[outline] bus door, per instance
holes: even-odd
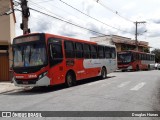
[[[62,45],[62,41],[58,39],[58,40],[54,38],[51,38],[50,41],[53,41],[49,43],[49,49],[50,53],[49,51],[50,55],[49,54],[50,58],[49,56],[50,68],[50,76],[52,79],[51,85],[52,84],[56,84],[63,83],[64,81],[64,76],[65,78],[64,71],[63,58]]]
[[[116,55],[116,51],[114,47],[111,47],[110,49],[111,53],[111,57],[110,61],[111,69],[110,68],[111,72],[112,72],[116,70],[117,68],[117,64]]]
[[[112,61],[111,56],[112,56],[111,52],[110,47],[106,46],[105,49],[105,55],[106,61],[107,73],[110,73],[112,69],[111,66],[112,68]]]

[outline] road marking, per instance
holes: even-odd
[[[120,88],[125,86],[131,82],[132,81],[126,81],[128,82],[124,82],[117,86]]]
[[[135,90],[136,91],[142,88],[142,87],[147,83],[144,82],[140,83],[129,90]]]

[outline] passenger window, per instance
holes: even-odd
[[[115,59],[116,57],[116,52],[115,48],[111,48],[111,58]]]
[[[62,55],[62,49],[61,45],[51,44],[51,51],[52,55],[51,53],[52,59],[60,58],[64,57]]]
[[[98,57],[100,58],[104,58],[104,51],[103,46],[98,46]]]
[[[63,60],[63,58],[62,45],[60,40],[59,43],[55,43],[53,42],[49,44],[49,52],[50,50],[49,54],[50,52],[50,57],[49,62],[50,60],[50,66],[53,66],[58,64],[62,62]],[[54,42],[54,39],[53,40]]]
[[[91,58],[95,59],[96,57],[97,59],[97,46],[95,45],[90,45],[91,49]]]
[[[64,42],[65,46],[65,54],[66,58],[74,58],[75,57],[74,46],[73,42],[69,41],[66,41]]]
[[[90,48],[88,44],[84,44],[83,46],[84,54],[84,58],[90,58]]]
[[[105,47],[105,58],[111,58],[110,47]]]
[[[76,54],[76,58],[83,58],[83,47],[81,43],[75,43],[75,48]]]

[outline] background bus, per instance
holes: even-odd
[[[14,76],[13,81],[16,86],[46,86],[59,84],[66,83],[66,85],[70,87],[70,86],[74,85],[76,81],[88,78],[99,76],[104,79],[110,73],[117,69],[117,63],[116,50],[114,46],[110,46],[100,45],[94,42],[85,41],[66,37],[49,34],[42,33],[36,34],[30,34],[14,38],[13,43],[13,64]]]
[[[132,70],[137,70],[135,71],[142,70],[147,70],[151,69],[151,64],[152,66],[155,62],[155,55],[153,54],[141,52],[135,51],[125,51],[121,52],[118,52],[118,69],[123,70],[121,71]]]

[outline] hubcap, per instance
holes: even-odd
[[[106,76],[105,70],[103,68],[102,73],[102,77],[105,78]]]
[[[72,84],[72,78],[69,74],[67,77],[67,82],[70,87]]]

